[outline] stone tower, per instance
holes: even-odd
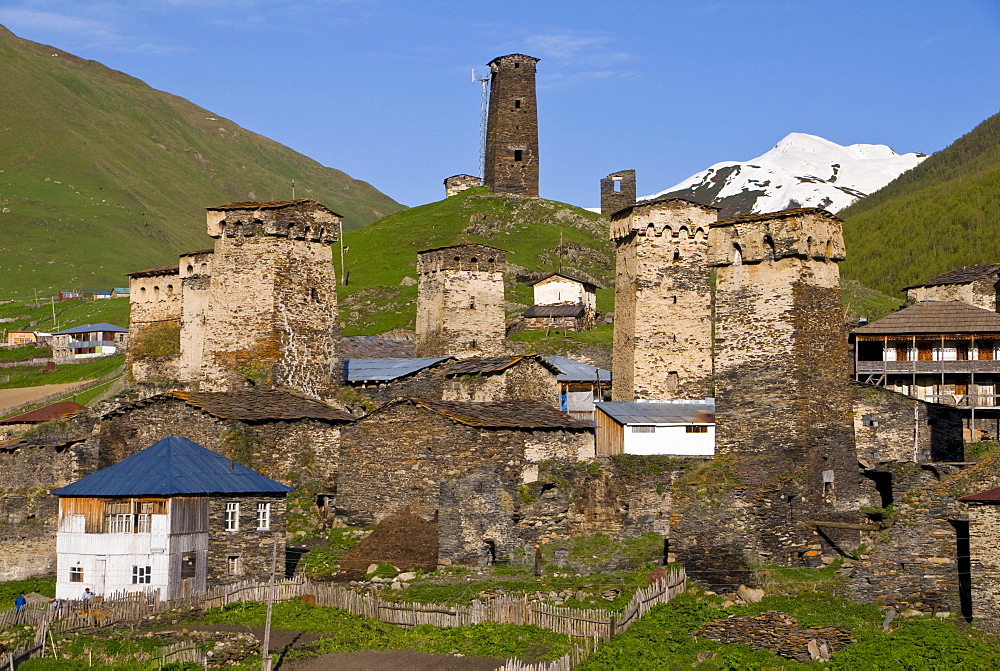
[[[620,210],[636,204],[636,183],[635,170],[627,170],[610,174],[605,178],[601,180],[600,188],[601,206],[601,213],[605,215],[611,215]]]
[[[747,525],[775,560],[792,561],[821,540],[810,520],[857,522],[858,481],[849,380],[851,370],[844,322],[838,262],[845,258],[841,221],[825,210],[800,208],[766,215],[748,215],[721,221],[711,226],[710,262],[716,269],[716,456],[732,458],[738,478],[756,502]],[[850,532],[822,529],[829,538],[847,537]]]
[[[612,366],[614,383],[612,397],[615,401],[686,399],[699,399],[712,396],[712,323],[710,269],[708,265],[709,226],[717,220],[717,209],[707,206],[672,198],[642,202],[612,215],[610,235],[616,247],[615,316]]]
[[[478,244],[469,243],[420,251],[417,259],[418,291],[415,356],[495,356],[505,354],[504,274],[506,267],[504,250]]]
[[[335,278],[330,244],[337,240],[339,216],[311,199],[268,203],[232,203],[207,209],[208,234],[215,239],[207,302],[202,308],[205,322],[201,353],[181,351],[189,369],[195,359],[201,358],[201,389],[223,392],[248,386],[289,388],[312,397],[326,397],[338,386],[342,375],[335,346],[339,336]],[[195,282],[197,272],[186,276]]]
[[[488,114],[484,184],[494,192],[537,197],[539,192],[538,134],[535,76],[537,59],[520,53],[494,58],[489,64],[492,71]]]

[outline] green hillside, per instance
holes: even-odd
[[[204,207],[230,201],[288,199],[293,178],[297,197],[311,197],[345,216],[345,228],[359,228],[403,207],[369,185],[252,132],[176,96],[153,89],[137,79],[54,48],[23,40],[0,26],[0,87],[4,98],[0,145],[0,299],[64,289],[108,289],[122,284],[124,272],[175,262],[178,253],[205,246]]]
[[[506,288],[509,314],[522,311],[532,304],[531,289],[525,283],[539,277],[541,272],[555,272],[562,257],[562,272],[593,281],[601,287],[609,287],[614,276],[613,248],[607,237],[607,217],[559,202],[490,194],[485,187],[476,187],[441,201],[395,213],[363,229],[345,234],[348,285],[343,287],[340,298],[344,335],[375,334],[394,328],[413,328],[416,296],[416,253],[420,250],[464,242],[478,242],[507,250],[508,274]],[[603,288],[598,291],[598,310],[613,310],[613,289]]]
[[[996,233],[1000,220],[1000,113],[989,118],[945,149],[933,155],[883,188],[837,214],[845,220],[845,236],[848,252],[843,268],[845,277],[893,295],[901,288],[953,268],[1000,261],[1000,236]]]

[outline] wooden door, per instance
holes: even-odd
[[[933,360],[933,343],[928,341],[917,341],[917,348],[918,354],[917,361],[929,361]]]

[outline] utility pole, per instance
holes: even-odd
[[[277,553],[278,539],[276,534],[273,539],[272,568],[268,590],[266,617],[265,628],[263,643],[262,671],[272,671],[272,661],[270,653],[270,640],[271,626],[274,598],[274,588],[277,559]]]
[[[295,181],[293,178],[291,181],[291,199],[295,201]]]

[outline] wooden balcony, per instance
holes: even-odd
[[[856,374],[943,374],[1000,373],[1000,360],[956,360],[954,361],[856,361]]]

